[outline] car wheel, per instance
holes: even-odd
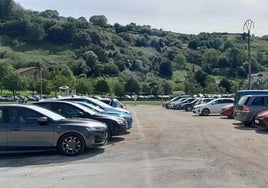
[[[208,116],[210,112],[211,111],[207,108],[206,108],[202,110],[201,115],[206,116]]]
[[[111,139],[112,137],[112,131],[110,127],[108,129],[108,133],[107,140]]]
[[[190,106],[189,105],[186,109],[186,111],[192,111],[192,107]]]
[[[254,123],[251,121],[249,122],[243,122],[244,125],[248,127],[249,127]]]
[[[58,144],[58,148],[59,152],[65,155],[70,156],[74,156],[79,154],[83,152],[85,148],[85,143],[83,139],[79,134],[73,133],[68,133],[70,134],[66,134],[61,137]]]

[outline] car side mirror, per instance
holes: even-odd
[[[40,125],[44,125],[48,124],[48,121],[47,117],[40,117],[39,119],[38,117],[38,122]]]

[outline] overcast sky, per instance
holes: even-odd
[[[218,32],[239,33],[243,33],[243,26],[247,19],[251,19],[254,23],[254,27],[250,32],[258,36],[268,35],[268,0],[14,0],[15,2],[20,4],[23,8],[38,11],[43,11],[49,9],[58,11],[61,16],[68,17],[70,16],[75,18],[84,17],[87,19],[94,15],[105,15],[109,24],[120,23],[118,24],[125,25],[132,22],[138,25],[149,25],[154,28],[188,34],[197,34],[201,32]]]

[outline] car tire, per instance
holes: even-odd
[[[112,131],[110,126],[108,129],[108,133],[107,140],[110,140],[112,137]]]
[[[210,110],[207,108],[206,108],[202,110],[201,115],[204,116],[208,116],[210,114]]]
[[[84,151],[85,147],[85,143],[84,140],[81,135],[80,135],[76,133],[70,133],[63,135],[60,139],[58,143],[58,149],[60,153],[69,156],[74,156],[80,154]]]
[[[249,122],[243,122],[244,125],[248,127],[249,127],[254,123],[251,121]]]

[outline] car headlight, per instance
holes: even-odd
[[[126,124],[126,120],[123,118],[118,118],[117,122],[119,123],[117,124]]]

